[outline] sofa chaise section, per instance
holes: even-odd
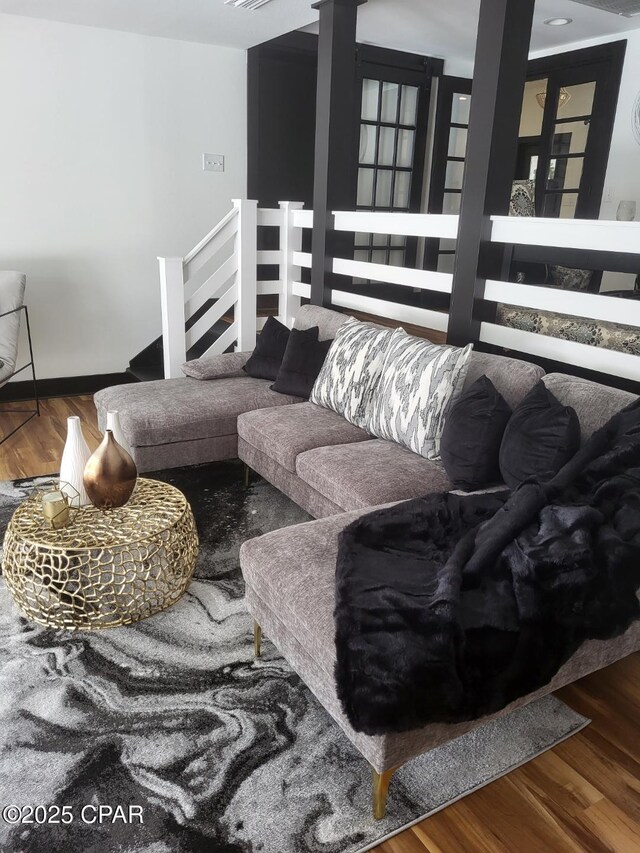
[[[640,649],[640,622],[636,622],[621,636],[605,641],[588,641],[566,662],[549,684],[535,692],[520,698],[498,713],[473,721],[455,724],[433,724],[408,732],[376,736],[369,736],[354,730],[346,719],[337,696],[334,675],[336,653],[334,639],[335,569],[339,535],[346,525],[369,510],[359,510],[277,531],[244,543],[241,549],[241,565],[246,584],[247,605],[253,618],[279,650],[369,763],[377,774],[388,781],[389,773],[412,758],[459,736],[492,718],[503,715]],[[377,801],[378,817],[384,804]]]
[[[213,356],[205,356],[190,365],[203,368],[201,377],[169,379],[115,386],[99,391],[94,397],[100,429],[105,429],[107,411],[118,411],[123,432],[133,452],[139,472],[238,458],[237,418],[243,413],[255,410],[265,410],[303,402],[300,398],[281,394],[270,390],[271,381],[249,377],[241,369],[251,353],[234,352]],[[294,325],[298,330],[319,326],[319,340],[332,339],[340,326],[347,319],[345,314],[306,304],[299,309]],[[208,374],[217,378],[204,378]]]
[[[378,818],[383,815],[387,786],[394,770],[408,760],[470,730],[486,721],[530,702],[640,649],[640,622],[636,622],[623,634],[610,640],[585,642],[546,686],[517,700],[493,716],[458,724],[433,724],[409,732],[371,737],[354,730],[346,719],[337,696],[334,672],[336,654],[334,637],[335,573],[339,534],[350,522],[370,511],[370,507],[276,531],[244,543],[240,555],[242,571],[245,579],[248,608],[257,626],[258,636],[264,631],[374,769],[374,812]],[[544,383],[563,403],[574,407],[580,420],[583,442],[612,416],[635,398],[632,394],[561,374],[544,376]],[[379,443],[374,441],[343,446],[343,452],[365,452]],[[309,450],[298,457],[299,465],[306,455],[317,452]]]
[[[119,411],[123,432],[133,451],[135,461],[140,472],[237,458],[237,419],[240,414],[251,410],[290,405],[301,402],[300,398],[280,394],[270,389],[271,382],[242,375],[206,381],[201,381],[189,378],[171,379],[115,386],[97,392],[94,398],[100,428],[104,430],[107,410]]]

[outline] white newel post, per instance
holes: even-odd
[[[242,351],[251,351],[255,348],[257,329],[257,200],[234,199],[233,203],[238,212],[238,227],[235,247],[238,264],[237,278],[238,284],[238,298],[235,310],[235,320],[237,327],[237,350]]]
[[[172,257],[168,258],[158,257],[160,276],[162,325],[164,360],[164,378],[175,378],[183,376],[180,366],[186,361],[185,316],[185,306],[183,257]]]
[[[279,320],[291,329],[302,299],[293,293],[293,283],[299,281],[301,273],[300,267],[293,264],[293,253],[301,251],[302,245],[302,229],[294,226],[293,219],[293,212],[304,207],[303,202],[280,201],[279,206],[283,216],[280,227],[280,249],[282,254],[281,269],[282,290],[279,308]]]

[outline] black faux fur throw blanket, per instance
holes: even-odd
[[[336,571],[336,677],[340,701],[353,728],[369,734],[404,731],[430,723],[471,720],[499,709],[546,684],[586,638],[606,639],[623,633],[640,612],[636,591],[640,585],[640,399],[611,419],[549,483],[525,482],[516,491],[481,495],[434,494],[371,513],[352,523],[341,533]]]

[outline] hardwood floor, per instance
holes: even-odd
[[[640,850],[640,741],[637,734],[640,717],[640,654],[633,655],[558,692],[559,697],[570,706],[594,721],[590,726],[549,752],[375,848],[374,853],[553,853],[603,852],[630,853]],[[85,436],[91,447],[98,445],[99,436],[91,397],[44,400],[41,418],[32,421],[0,447],[0,480],[57,472],[66,430],[66,416],[76,414],[82,418]],[[6,430],[7,417],[1,417],[2,428]]]
[[[0,480],[12,479],[57,473],[66,436],[66,418],[75,414],[81,418],[86,441],[92,450],[97,446],[101,438],[97,425],[96,412],[90,395],[66,398],[52,398],[41,401],[41,416],[32,420],[0,446]],[[13,408],[33,408],[33,402],[16,404],[3,403],[0,407],[0,437],[9,433],[26,416],[6,414]]]

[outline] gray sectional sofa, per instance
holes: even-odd
[[[375,439],[329,410],[269,391],[269,383],[250,379],[239,370],[246,356],[235,354],[202,361],[194,372],[216,378],[211,381],[185,379],[106,389],[95,396],[101,423],[108,409],[119,409],[122,426],[141,470],[238,457],[309,512],[317,520],[271,533],[244,543],[241,550],[241,566],[246,583],[247,605],[254,619],[257,654],[263,629],[373,768],[374,816],[383,817],[389,782],[394,771],[406,761],[460,735],[489,718],[456,725],[434,724],[410,732],[371,737],[353,730],[344,715],[336,693],[334,674],[335,652],[333,615],[335,599],[334,582],[338,537],[342,529],[354,519],[376,507],[452,488],[443,467],[395,444]],[[628,393],[562,374],[544,375],[545,384],[563,404],[574,406],[580,421],[583,441],[635,397]],[[607,641],[591,641],[582,645],[545,688],[517,700],[494,717],[512,710],[640,649],[640,625],[638,621],[623,635]],[[523,361],[474,352],[466,382],[467,386],[485,373],[513,408],[544,374],[541,368]],[[300,310],[295,324],[299,329],[319,325],[321,339],[331,338],[346,316],[307,305]]]
[[[332,411],[270,390],[270,381],[250,378],[240,369],[250,353],[233,353],[202,359],[193,371],[204,379],[185,378],[116,386],[98,392],[94,397],[101,429],[109,410],[119,410],[122,428],[132,450],[140,472],[238,457],[316,518],[452,488],[443,467],[393,443],[376,439]],[[520,360],[474,352],[465,383],[466,387],[485,373],[513,408],[545,373],[540,367]],[[303,305],[296,318],[295,327],[304,329],[318,325],[320,341],[332,338],[347,316],[324,308]]]

